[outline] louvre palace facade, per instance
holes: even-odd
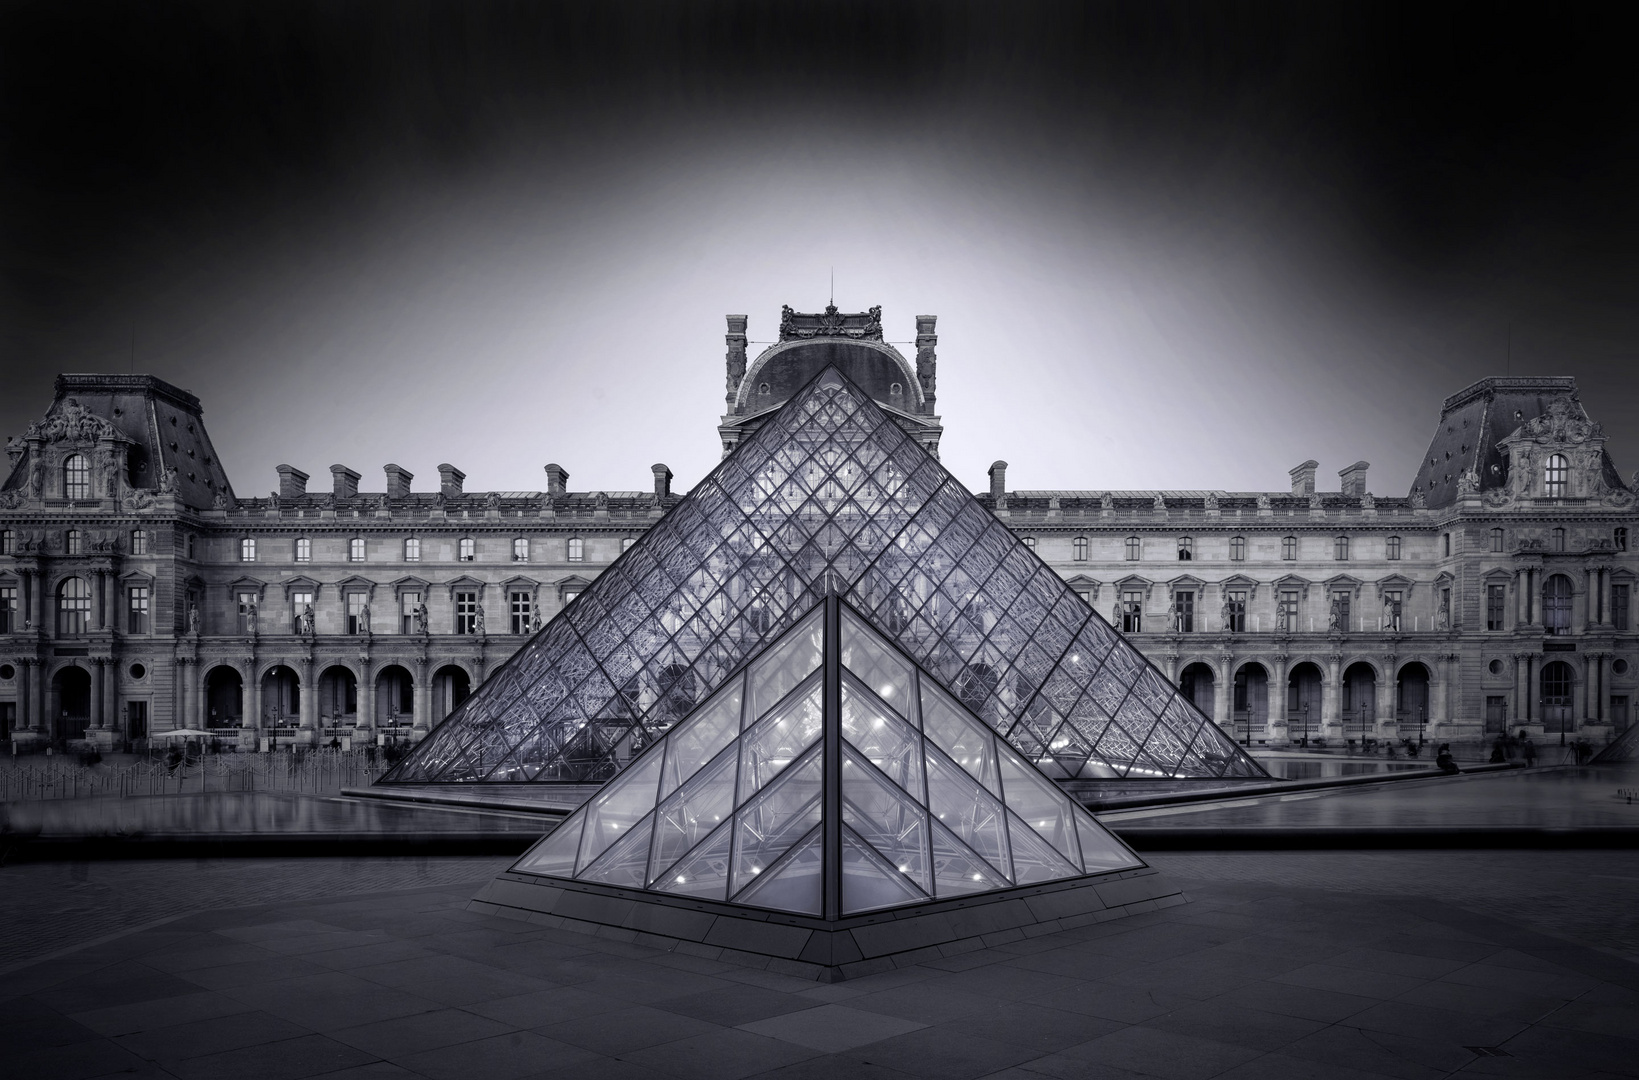
[[[241,498],[220,464],[194,395],[146,375],[61,375],[39,421],[6,444],[12,470],[0,490],[0,730],[18,749],[86,740],[106,750],[166,729],[206,729],[244,750],[357,741],[418,742],[682,501],[665,464],[654,465],[646,490],[573,492],[565,468],[549,463],[539,492],[467,492],[460,468],[442,465],[435,485],[388,463],[373,484],[341,463],[312,491],[304,471],[279,464],[276,495]],[[1004,461],[973,494],[1234,741],[1255,748],[1411,739],[1480,741],[1506,729],[1604,742],[1631,722],[1639,677],[1631,532],[1639,522],[1634,486],[1620,477],[1570,377],[1486,378],[1446,399],[1429,447],[1406,495],[1373,495],[1362,460],[1323,486],[1315,461],[1298,465],[1281,491],[1009,490]],[[880,310],[842,314],[833,307],[813,315],[784,310],[777,343],[750,357],[746,316],[728,316],[726,408],[718,428],[727,457],[823,369],[837,369],[923,450],[938,455],[935,318],[918,316],[913,358],[884,341]]]

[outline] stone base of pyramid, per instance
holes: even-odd
[[[507,872],[490,882],[469,905],[469,910],[729,962],[746,964],[799,977],[833,982],[1184,903],[1185,894],[1159,871],[1146,867],[897,908],[833,921],[750,909],[741,905],[668,897],[649,892]]]

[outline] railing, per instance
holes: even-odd
[[[173,762],[163,757],[123,763],[87,765],[69,758],[30,758],[23,762],[0,761],[0,802],[104,796],[125,797],[225,791],[256,791],[336,794],[343,788],[371,785],[388,767],[385,756],[366,751],[313,750],[304,752],[248,755],[209,754]]]

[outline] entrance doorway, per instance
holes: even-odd
[[[61,669],[53,678],[52,687],[55,707],[53,718],[53,739],[59,741],[84,738],[90,719],[92,686],[89,672],[76,666]]]
[[[1237,670],[1234,680],[1233,701],[1233,715],[1236,738],[1245,745],[1251,744],[1253,730],[1265,730],[1268,720],[1268,692],[1269,678],[1267,670],[1258,663],[1247,663]]]
[[[1363,741],[1375,732],[1376,688],[1377,673],[1371,665],[1364,662],[1357,662],[1347,669],[1343,676],[1341,705],[1344,734],[1346,739],[1357,739]]]
[[[1303,662],[1294,666],[1288,678],[1287,697],[1287,716],[1289,737],[1307,746],[1309,739],[1321,734],[1323,676],[1318,666],[1310,662]]]
[[[1542,722],[1546,733],[1565,733],[1573,730],[1574,676],[1570,665],[1562,661],[1554,661],[1543,666],[1541,677]]]

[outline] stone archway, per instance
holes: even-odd
[[[466,671],[457,665],[451,664],[439,668],[434,674],[432,684],[432,708],[433,716],[429,718],[431,726],[441,722],[464,701],[471,691],[471,680]]]
[[[1180,674],[1179,685],[1182,693],[1203,715],[1215,721],[1221,719],[1215,715],[1215,700],[1216,678],[1213,668],[1205,662],[1195,661],[1185,666]]]
[[[52,737],[55,742],[84,738],[91,717],[92,681],[89,671],[76,666],[67,666],[56,672],[52,679],[50,700]]]
[[[1286,692],[1286,713],[1289,734],[1292,740],[1307,746],[1309,740],[1322,734],[1324,674],[1319,665],[1309,660],[1293,664],[1288,676]]]
[[[320,725],[326,727],[338,727],[355,724],[357,719],[357,678],[351,669],[343,665],[332,665],[322,670],[318,682],[318,713]]]
[[[1428,668],[1420,662],[1413,661],[1402,666],[1397,673],[1396,684],[1396,717],[1401,735],[1408,738],[1415,731],[1420,745],[1429,719],[1430,691],[1431,676]]]
[[[399,665],[388,665],[377,673],[375,684],[376,714],[374,719],[377,728],[392,729],[412,726],[414,711],[414,680],[409,670]]]
[[[275,665],[264,674],[261,681],[262,699],[262,715],[259,719],[261,725],[269,728],[298,727],[300,720],[300,678],[294,669],[285,665]]]
[[[1364,741],[1372,737],[1375,730],[1377,702],[1376,692],[1378,673],[1372,665],[1364,661],[1357,661],[1346,668],[1342,675],[1340,707],[1344,739]]]
[[[1267,732],[1269,719],[1269,671],[1259,662],[1248,662],[1238,667],[1234,679],[1232,705],[1236,738],[1246,745],[1250,745],[1253,731]]]
[[[205,712],[206,728],[235,728],[242,724],[244,717],[244,697],[242,676],[237,669],[226,665],[217,665],[206,674],[204,685],[206,707]]]
[[[1541,719],[1545,733],[1561,733],[1575,731],[1574,709],[1576,682],[1573,666],[1561,660],[1554,660],[1544,665],[1540,674]]]

